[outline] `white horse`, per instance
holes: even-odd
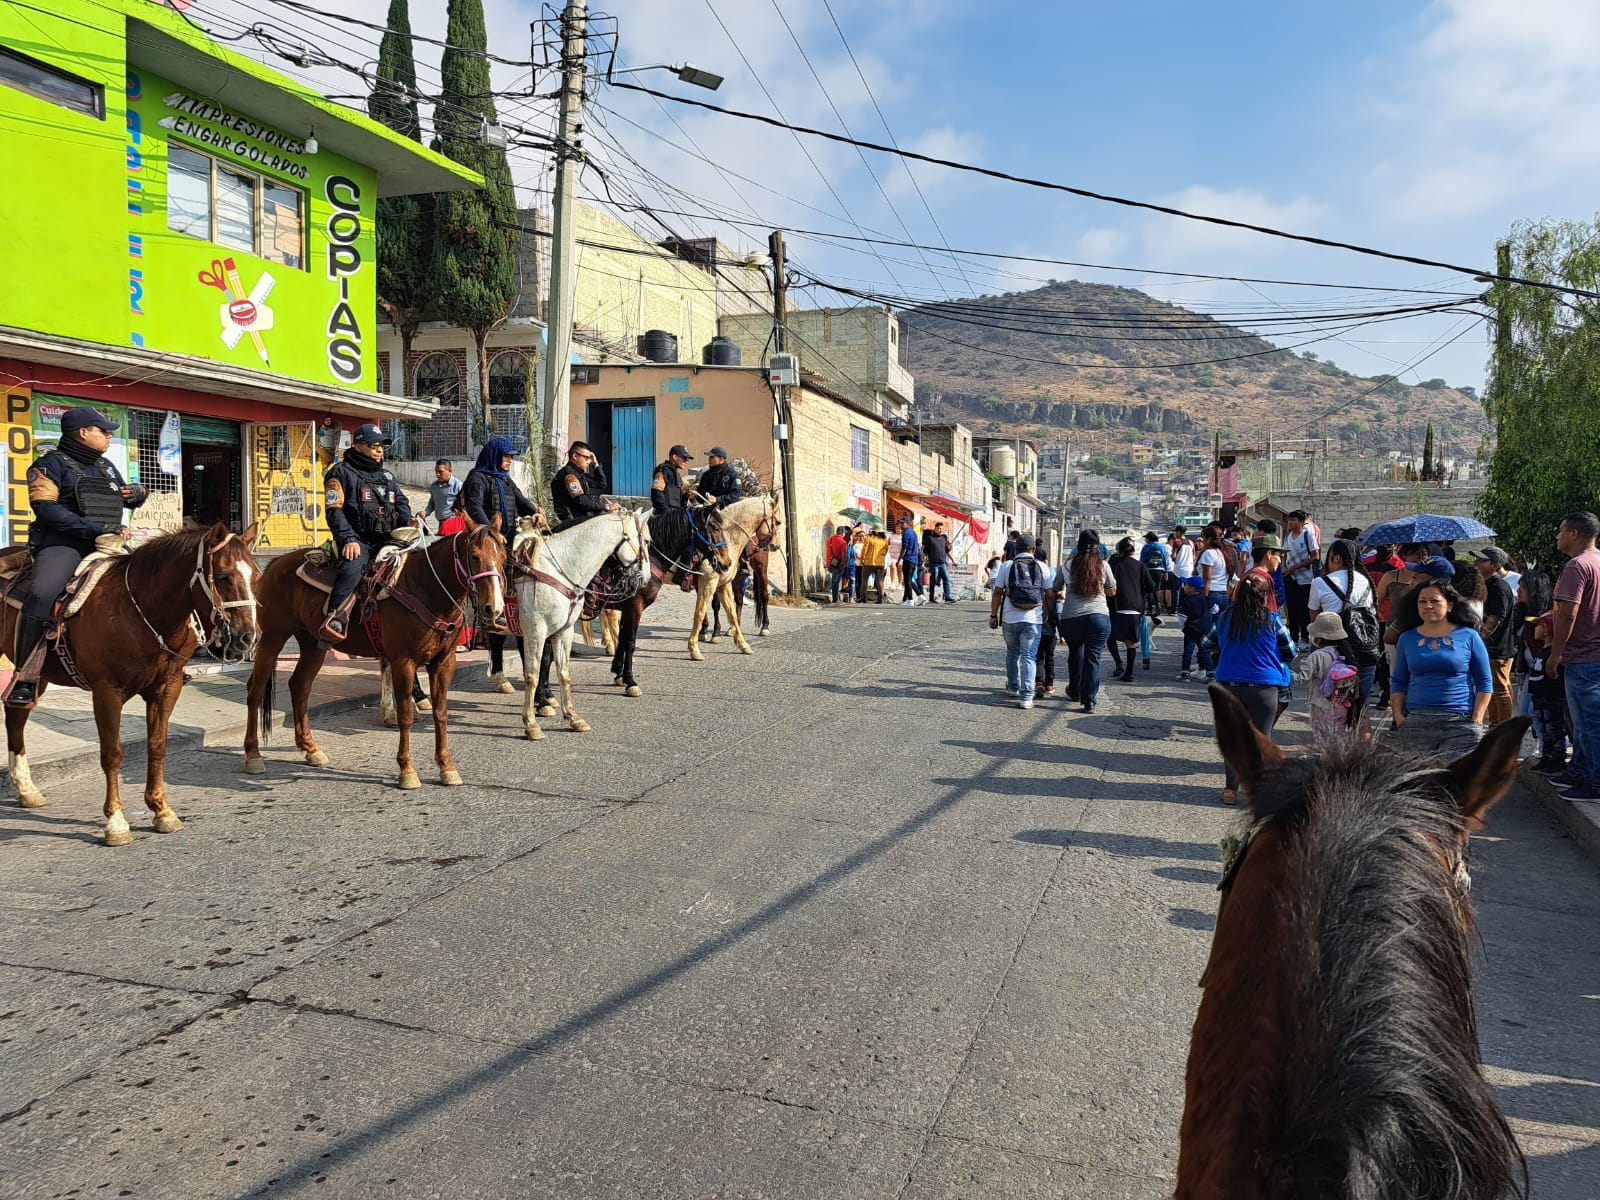
[[[726,545],[726,568],[718,571],[716,562],[708,557],[700,565],[695,609],[688,640],[690,658],[699,662],[703,657],[698,647],[700,631],[706,621],[713,595],[718,597],[723,612],[728,615],[729,630],[740,653],[751,654],[755,653],[742,633],[737,606],[733,599],[733,583],[738,573],[743,552],[748,543],[765,541],[775,537],[781,524],[772,499],[768,497],[752,497],[735,502],[720,511]]]
[[[604,562],[614,555],[625,570],[643,566],[647,549],[643,523],[629,510],[619,510],[591,518],[563,530],[543,537],[529,560],[525,555],[530,543],[520,537],[514,551],[519,617],[527,653],[523,663],[525,687],[523,721],[527,738],[540,741],[545,735],[536,720],[536,696],[540,658],[547,638],[554,647],[553,668],[561,684],[562,712],[572,730],[586,733],[590,727],[575,711],[568,663],[575,626],[583,607],[585,590]]]

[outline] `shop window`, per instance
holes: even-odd
[[[105,118],[104,90],[101,86],[0,45],[0,82],[37,98],[100,120]]]
[[[174,231],[252,254],[295,270],[305,266],[304,193],[284,184],[240,169],[175,142],[169,145],[168,198],[168,228]]]
[[[496,355],[491,361],[489,371],[490,405],[525,405],[528,391],[527,382],[529,361],[526,355],[516,351],[505,351]]]
[[[424,357],[417,366],[415,378],[415,393],[418,397],[435,399],[441,407],[460,407],[462,394],[462,383],[460,370],[455,360],[449,354],[435,353]]]
[[[851,466],[853,470],[862,471],[870,471],[870,435],[869,430],[852,425],[850,429],[851,439]]]

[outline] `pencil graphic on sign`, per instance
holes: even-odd
[[[264,272],[253,289],[246,295],[236,261],[231,258],[211,261],[210,270],[201,270],[198,275],[200,282],[223,292],[229,300],[221,306],[222,340],[231,351],[245,334],[250,337],[262,362],[270,366],[269,354],[260,335],[273,327],[273,312],[265,303],[275,284],[273,277]]]

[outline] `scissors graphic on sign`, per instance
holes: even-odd
[[[273,313],[264,302],[276,283],[271,275],[264,272],[251,292],[245,292],[236,262],[232,257],[225,260],[213,258],[208,269],[199,270],[197,278],[203,285],[221,290],[229,300],[221,306],[222,339],[231,351],[243,336],[249,335],[263,363],[270,361],[260,334],[273,328]]]

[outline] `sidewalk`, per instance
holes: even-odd
[[[1523,765],[1518,772],[1521,783],[1556,819],[1579,847],[1596,863],[1600,865],[1600,801],[1569,799],[1551,784],[1548,777]]]
[[[29,720],[25,733],[29,764],[35,781],[47,789],[51,782],[98,772],[99,742],[89,692],[73,688],[51,687]],[[223,668],[215,662],[197,660],[190,664],[191,681],[184,687],[169,724],[169,755],[208,745],[241,745],[246,725],[246,688],[249,664]],[[312,719],[378,703],[380,674],[374,661],[330,657],[312,687]],[[145,759],[146,729],[144,703],[136,697],[124,708],[121,729],[125,752],[124,783]],[[280,715],[289,711],[288,676],[296,660],[292,654],[280,657],[274,698]],[[461,665],[482,660],[483,654],[461,655]],[[9,679],[10,671],[0,671],[0,687]],[[11,790],[8,773],[4,785],[8,796]]]

